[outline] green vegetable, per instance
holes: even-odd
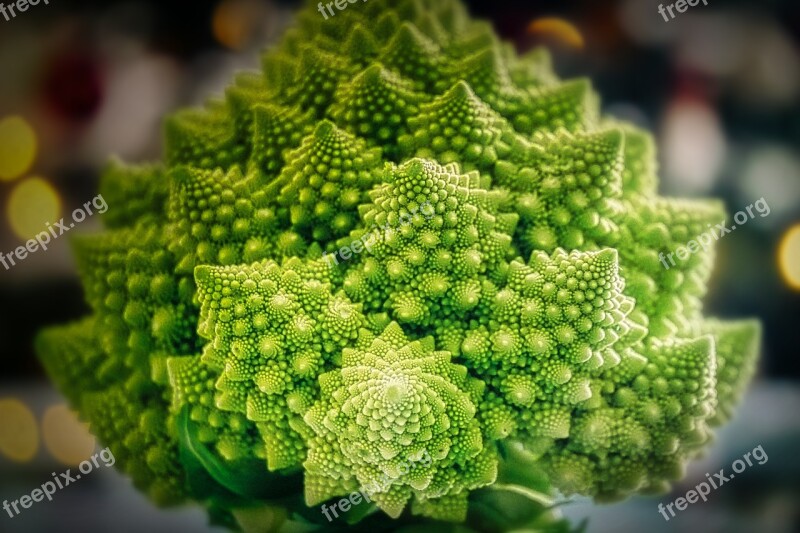
[[[43,331],[36,344],[47,372],[140,489],[164,506],[193,498],[206,504],[214,523],[247,529],[302,530],[351,526],[365,531],[442,529],[442,520],[486,530],[569,530],[548,508],[556,491],[604,500],[666,489],[711,439],[711,428],[729,419],[754,371],[760,333],[758,322],[707,320],[701,312],[714,251],[700,250],[666,270],[658,259],[726,217],[719,202],[658,197],[653,140],[639,128],[600,116],[597,99],[586,80],[562,82],[552,73],[546,53],[538,50],[520,57],[484,23],[471,21],[457,0],[385,0],[355,4],[325,20],[311,2],[277,48],[264,54],[263,72],[239,75],[224,97],[199,109],[180,111],[166,121],[166,163],[133,167],[114,160],[103,175],[100,188],[109,205],[103,234],[74,239],[75,254],[92,315],[77,323]],[[369,489],[372,500],[330,524],[314,506]]]

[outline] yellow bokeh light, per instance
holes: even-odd
[[[800,224],[796,224],[785,233],[780,244],[778,252],[778,262],[780,270],[787,284],[792,288],[796,290],[800,290]]]
[[[37,454],[39,443],[39,436],[36,418],[29,408],[19,400],[12,398],[0,399],[0,453],[14,461],[21,462],[29,461]]]
[[[42,437],[45,446],[52,456],[65,465],[75,466],[90,457],[94,450],[96,442],[94,437],[89,433],[87,425],[80,422],[75,414],[64,404],[51,406],[45,411],[42,421]]]
[[[35,158],[37,150],[37,139],[34,131],[28,123],[21,116],[9,116],[0,121],[0,180],[9,181],[16,179],[29,170]]]
[[[57,192],[50,183],[40,178],[30,178],[17,185],[13,190],[8,200],[7,210],[10,224],[14,232],[20,239],[28,240],[47,229],[47,223],[52,224],[59,220],[61,211],[61,202]]]
[[[527,28],[528,33],[545,37],[552,37],[563,43],[578,49],[582,49],[584,45],[584,39],[578,28],[568,21],[557,17],[543,17],[532,21]]]

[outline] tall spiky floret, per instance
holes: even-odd
[[[489,24],[471,20],[458,0],[378,0],[352,3],[325,18],[311,1],[279,44],[264,54],[262,71],[238,75],[223,96],[198,109],[182,110],[165,120],[165,162],[131,167],[114,159],[103,174],[100,187],[109,205],[102,234],[74,239],[74,248],[91,315],[77,323],[44,331],[36,346],[47,372],[135,482],[160,505],[191,498],[206,503],[215,523],[238,528],[325,528],[329,522],[309,505],[329,505],[362,490],[364,502],[338,519],[369,532],[446,520],[482,530],[543,529],[543,493],[582,494],[605,500],[666,489],[710,440],[712,428],[729,420],[755,369],[760,331],[758,322],[705,319],[701,306],[715,257],[711,246],[664,268],[663,257],[726,217],[719,202],[658,197],[655,147],[649,133],[602,115],[588,80],[559,81],[542,49],[520,55],[497,38]]]

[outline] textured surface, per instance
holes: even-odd
[[[215,519],[231,526],[229,511],[258,501],[302,515],[303,508],[356,491],[378,478],[387,480],[369,508],[351,516],[392,518],[409,514],[462,522],[485,492],[504,471],[542,471],[549,488],[611,500],[638,491],[662,491],[709,441],[711,427],[728,419],[754,371],[760,333],[757,322],[706,320],[701,303],[711,271],[714,250],[701,250],[667,271],[658,259],[726,217],[719,202],[658,197],[654,144],[647,132],[600,116],[597,98],[586,80],[559,81],[541,50],[519,56],[484,23],[472,21],[456,0],[388,0],[354,4],[327,21],[310,5],[277,48],[264,53],[262,73],[240,74],[221,100],[170,116],[165,123],[166,162],[152,167],[111,162],[100,184],[109,204],[105,233],[76,239],[74,246],[92,317],[41,333],[37,348],[50,375],[142,490],[164,505],[193,497],[207,502]],[[349,246],[352,254],[333,262],[329,254]],[[264,493],[265,482],[279,488],[285,478],[284,494]],[[372,244],[362,251],[352,244],[367,236]],[[525,454],[506,453],[522,445]]]

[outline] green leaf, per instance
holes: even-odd
[[[187,407],[183,407],[177,418],[180,457],[187,470],[189,487],[197,498],[209,498],[244,503],[256,501],[277,499],[291,493],[299,493],[302,489],[302,474],[283,475],[279,473],[271,473],[267,470],[265,462],[258,460],[244,460],[233,462],[226,462],[200,442],[198,435],[198,427],[190,418]]]

